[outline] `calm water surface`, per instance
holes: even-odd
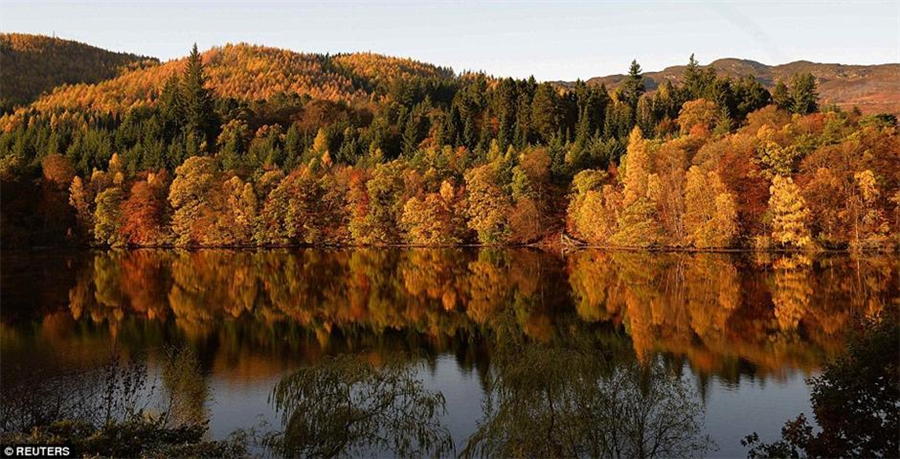
[[[293,402],[297,372],[349,354],[381,366],[396,360],[428,394],[442,394],[447,411],[438,419],[460,453],[473,438],[506,438],[549,423],[548,443],[573,444],[596,435],[581,428],[585,401],[627,398],[637,388],[653,387],[656,376],[683,381],[686,391],[661,395],[653,415],[663,418],[667,409],[684,409],[716,445],[705,455],[729,457],[746,455],[739,439],[755,431],[766,440],[777,437],[784,422],[804,412],[811,419],[808,383],[825,361],[842,350],[847,334],[861,318],[872,316],[898,297],[898,259],[887,256],[775,254],[686,254],[586,251],[563,254],[523,250],[447,250],[411,249],[200,251],[147,250],[64,253],[11,251],[2,253],[1,376],[5,387],[36,368],[78,368],[100,365],[113,349],[146,361],[151,372],[159,373],[161,350],[172,346],[193,348],[204,385],[199,408],[210,420],[210,435],[219,439],[240,428],[285,430],[305,406]],[[620,385],[612,393],[595,389]],[[630,380],[630,368],[641,374]]]

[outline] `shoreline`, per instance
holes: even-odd
[[[900,252],[900,247],[890,246],[885,248],[849,249],[796,249],[776,248],[758,249],[750,247],[718,248],[656,247],[605,246],[593,245],[525,244],[466,244],[444,245],[402,244],[376,245],[356,244],[317,245],[313,244],[290,244],[288,245],[219,245],[185,246],[164,245],[115,247],[82,245],[58,246],[0,247],[1,252],[35,252],[56,250],[66,252],[109,251],[163,250],[184,251],[221,250],[238,251],[259,251],[292,249],[347,250],[370,249],[385,250],[420,249],[440,250],[499,249],[532,249],[550,252],[574,252],[588,250],[615,252],[678,253],[733,253],[812,254],[891,254]]]

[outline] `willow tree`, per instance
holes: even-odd
[[[582,345],[572,347],[514,343],[498,346],[491,369],[489,389],[485,395],[483,419],[479,420],[477,429],[467,440],[460,457],[587,457],[610,458],[624,457],[643,458],[702,456],[712,447],[710,439],[702,433],[703,407],[695,391],[682,379],[653,360],[643,367],[636,362],[622,362],[613,368]]]
[[[287,457],[326,457],[362,455],[410,457],[441,456],[452,455],[454,448],[450,433],[439,418],[445,411],[445,399],[441,393],[428,391],[415,376],[421,364],[395,359],[378,366],[352,356],[344,356],[326,360],[317,365],[305,367],[282,379],[274,388],[271,398],[283,421],[284,430],[264,437],[264,444],[279,455]]]

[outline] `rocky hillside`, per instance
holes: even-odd
[[[747,75],[753,76],[770,90],[779,79],[787,81],[793,73],[808,72],[816,77],[822,104],[836,104],[844,108],[859,107],[864,113],[878,113],[883,112],[900,114],[900,64],[864,65],[825,64],[806,61],[798,61],[782,65],[770,66],[755,61],[730,58],[713,61],[710,65],[721,75],[736,77]],[[682,77],[685,66],[673,66],[661,71],[644,73],[648,90],[653,90],[668,79],[677,84]],[[604,83],[612,89],[625,75],[611,75],[591,78],[587,82],[598,84]]]

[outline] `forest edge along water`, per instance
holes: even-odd
[[[86,450],[115,455],[187,455],[210,450],[217,455],[465,455],[612,456],[615,451],[634,457],[741,456],[791,450],[881,452],[897,448],[896,335],[900,263],[894,256],[869,253],[674,253],[583,249],[563,253],[520,248],[339,248],[256,250],[3,251],[2,256],[2,331],[3,437],[38,442],[67,437]],[[874,404],[846,420],[839,397],[828,397],[830,386],[879,394]],[[115,439],[127,434],[142,437],[141,446],[119,444]],[[865,440],[858,430],[863,427],[883,440]],[[866,380],[845,382],[848,371]]]
[[[0,32],[0,445],[64,445],[90,457],[394,456],[405,457],[900,457],[900,260],[900,84],[900,64],[885,62],[896,27],[883,2],[764,8],[748,4],[704,18],[709,7],[621,2],[458,4],[411,9],[369,2],[350,5],[220,5],[190,15],[191,2],[100,8],[89,2],[0,2],[4,26],[25,30],[55,29],[144,49],[116,52],[53,36]],[[352,49],[376,49],[446,60],[470,70]],[[715,54],[742,50],[782,61],[778,66]],[[620,59],[622,74],[588,78],[611,59]],[[687,64],[646,73],[634,55],[654,66],[670,64],[674,52]],[[305,43],[323,52],[246,44],[246,36],[281,46]],[[203,46],[152,39],[193,35]],[[493,19],[472,34],[468,16]],[[703,66],[691,51],[696,45],[714,61]],[[527,53],[503,48],[530,38]],[[271,16],[262,30],[253,15]],[[211,48],[210,38],[236,41]]]

